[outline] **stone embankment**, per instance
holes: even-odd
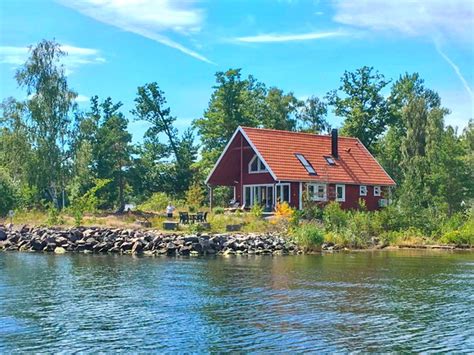
[[[232,255],[245,254],[268,255],[281,255],[302,253],[301,249],[294,243],[278,235],[272,234],[205,234],[191,235],[165,234],[157,231],[103,228],[99,227],[62,229],[24,226],[12,228],[0,226],[0,250],[63,253],[69,252],[159,255],[177,256],[198,255]]]

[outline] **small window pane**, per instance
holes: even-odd
[[[303,165],[310,175],[316,175],[316,172],[313,167],[302,154],[295,154],[295,155],[302,165]]]
[[[336,164],[333,158],[328,156],[325,157],[325,158],[329,166],[330,165],[334,165]]]
[[[251,164],[251,169],[249,169],[253,172],[254,172],[258,171],[258,167],[259,159],[256,157],[255,157]]]
[[[374,186],[374,196],[381,196],[381,186]]]
[[[336,185],[336,200],[339,201],[345,201],[345,185]]]
[[[360,196],[367,196],[367,186],[363,185],[361,185],[360,188]]]

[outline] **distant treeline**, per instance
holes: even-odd
[[[217,73],[214,90],[202,118],[196,118],[191,127],[180,135],[174,125],[177,119],[167,105],[165,94],[154,81],[137,88],[134,109],[129,112],[121,111],[122,103],[109,98],[92,97],[89,110],[80,111],[74,101],[78,94],[70,88],[60,59],[66,55],[57,42],[44,40],[31,48],[29,58],[16,72],[15,79],[29,97],[24,102],[11,97],[3,100],[0,121],[0,215],[14,208],[41,208],[47,205],[60,209],[79,199],[101,181],[109,181],[97,191],[99,209],[121,210],[127,202],[141,203],[156,193],[164,193],[172,199],[196,199],[204,201],[207,191],[204,185],[204,179],[237,126],[241,125],[318,133],[327,133],[330,128],[327,118],[328,109],[343,119],[341,134],[359,138],[378,159],[397,184],[394,196],[396,206],[413,224],[422,223],[419,216],[448,216],[465,211],[472,205],[474,176],[474,122],[466,116],[467,127],[461,132],[444,124],[444,118],[450,111],[442,106],[440,95],[426,86],[418,74],[403,74],[393,82],[369,66],[342,75],[340,87],[319,98],[314,96],[299,101],[291,92],[268,86],[251,76],[243,77],[239,68]],[[129,119],[147,121],[149,125],[140,144],[133,144],[128,127]],[[227,200],[226,189],[220,189],[215,196],[222,203]],[[381,92],[391,89],[388,97]]]

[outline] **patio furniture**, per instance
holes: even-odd
[[[190,218],[188,212],[179,212],[179,223],[186,224],[188,224],[190,220]]]

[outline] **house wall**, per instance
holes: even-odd
[[[378,200],[388,198],[388,187],[382,187],[382,196],[374,196],[374,186],[366,185],[368,191],[367,196],[359,196],[359,185],[346,184],[345,191],[345,201],[339,203],[343,209],[357,209],[359,206],[359,199],[364,200],[368,211],[374,211],[380,209]],[[327,202],[320,204],[325,205],[330,201],[334,201],[336,197],[336,193],[335,188],[336,184],[328,184],[327,191]],[[306,183],[303,186],[303,193],[306,193]]]

